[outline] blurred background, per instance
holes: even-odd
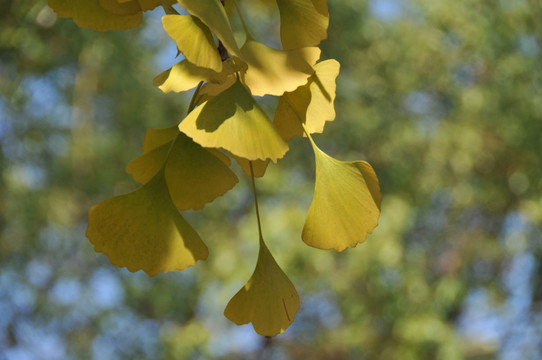
[[[225,305],[252,274],[257,254],[257,231],[249,182],[235,169],[241,180],[235,189],[198,212],[183,213],[209,246],[210,258],[183,272],[162,274],[153,278],[112,266],[103,254],[97,254],[85,236],[88,207],[107,198],[134,190],[138,185],[123,171],[130,160],[138,156],[146,128],[171,126],[182,120],[190,95],[164,94],[152,86],[152,78],[178,61],[174,42],[161,30],[161,9],[144,14],[145,24],[132,31],[99,33],[77,27],[71,20],[57,18],[44,1],[0,0],[0,359],[419,359],[542,359],[542,4],[537,0],[328,0],[331,17],[328,40],[322,42],[323,59],[336,58],[341,64],[336,103],[337,119],[314,139],[325,152],[340,160],[369,160],[380,179],[383,196],[381,223],[365,243],[342,253],[306,247],[300,235],[313,192],[314,158],[307,139],[293,139],[289,154],[258,181],[264,236],[272,253],[299,290],[302,305],[293,325],[283,334],[268,340],[255,335],[250,325],[236,327],[223,316]],[[270,45],[278,45],[277,11],[262,3],[239,0],[256,38]],[[270,116],[277,99],[262,99]]]

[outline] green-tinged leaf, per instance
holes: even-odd
[[[164,144],[169,143],[174,140],[179,133],[177,125],[172,127],[160,129],[148,129],[145,135],[142,148],[143,153],[146,153]]]
[[[327,37],[327,30],[329,22],[329,15],[327,7],[327,0],[276,0],[280,13],[280,32],[282,44],[284,49],[294,49],[311,46],[316,46]]]
[[[200,89],[198,98],[195,105],[200,105],[218,95],[224,91],[232,86],[237,80],[237,76],[234,74],[230,74],[232,75],[227,76],[226,80],[222,83],[205,83]]]
[[[211,33],[207,27],[196,17],[188,15],[166,15],[162,17],[163,27],[168,34],[176,43],[178,48],[184,55],[187,60],[196,66],[211,69],[217,72],[222,71],[222,61]]]
[[[156,275],[160,272],[177,271],[183,270],[195,264],[197,260],[205,260],[208,255],[208,249],[197,233],[186,221],[175,207],[169,195],[163,172],[159,172],[151,181],[134,192],[108,199],[90,208],[88,226],[86,235],[94,246],[95,251],[103,253],[107,255],[111,263],[120,267],[125,267],[132,272],[143,270],[150,276]]]
[[[159,75],[154,80],[154,85],[157,86],[165,93],[172,91],[179,92],[185,91],[196,87],[200,81],[219,85],[227,82],[230,76],[243,68],[244,64],[229,60],[223,63],[222,72],[216,72],[210,69],[196,66],[185,59]],[[232,78],[235,79],[234,75]]]
[[[287,152],[288,146],[280,136],[265,113],[241,83],[238,81],[232,86],[195,109],[180,123],[179,129],[190,137],[196,142],[205,147],[222,148],[237,156],[250,160],[262,160],[271,159],[274,163]]]
[[[275,114],[274,123],[282,137],[287,141],[295,136],[304,136],[303,128],[301,124],[304,123],[307,130],[311,133],[319,133],[323,132],[326,121],[333,121],[335,117],[334,102],[335,98],[336,86],[335,81],[339,73],[340,65],[336,60],[327,60],[314,65],[315,72],[309,79],[307,84],[299,87],[295,91],[284,93],[280,99]]]
[[[313,200],[306,219],[302,235],[303,241],[311,246],[322,249],[334,249],[341,252],[348,247],[354,247],[365,240],[367,234],[372,232],[377,225],[380,212],[381,195],[378,180],[374,171],[368,163],[363,161],[347,162],[336,160],[323,152],[312,142],[316,161],[316,182]]]
[[[250,161],[244,158],[236,156],[232,154],[231,155],[240,166],[247,177],[251,177],[250,164],[252,161],[252,166],[253,172],[255,177],[263,177],[269,164],[269,160],[260,160]]]
[[[228,17],[223,6],[219,0],[177,0],[190,14],[199,18],[222,42],[229,52],[239,57],[239,49],[234,37]]]
[[[138,4],[139,2],[140,8],[144,11],[151,10],[157,7],[157,6],[161,6],[162,2],[162,1],[167,5],[171,5],[176,3],[176,0],[137,0]]]
[[[125,30],[137,27],[141,23],[142,13],[138,12],[134,14],[126,15],[119,15],[109,12],[100,5],[99,0],[48,0],[48,4],[55,12],[58,16],[63,17],[73,18],[74,22],[80,27],[87,27],[97,31],[120,30]]]
[[[247,63],[248,67],[246,72],[243,76],[243,81],[250,90],[253,95],[257,96],[272,95],[279,96],[288,91],[292,91],[307,82],[308,77],[314,73],[312,66],[316,63],[320,55],[320,49],[316,47],[308,47],[290,50],[280,50],[274,49],[252,39],[248,38],[241,50],[241,59]]]
[[[260,248],[257,262],[254,272],[249,280],[229,302],[224,313],[227,318],[238,325],[252,323],[255,331],[262,336],[274,336],[285,331],[292,322],[300,304],[296,289],[290,280],[275,261],[262,239],[260,239]]]
[[[224,162],[199,145],[193,142],[189,137],[175,129],[177,133],[176,137],[172,140],[156,147],[140,156],[128,164],[126,171],[132,175],[136,181],[144,184],[151,180],[162,167],[167,157],[167,162],[165,166],[165,177],[171,198],[176,207],[181,210],[192,209],[200,209],[207,203],[224,194],[238,183],[237,177]]]
[[[135,14],[141,11],[140,5],[137,1],[121,2],[114,0],[99,0],[99,4],[107,11],[117,15],[126,15]]]

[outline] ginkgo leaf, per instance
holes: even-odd
[[[314,65],[315,72],[309,79],[308,83],[291,92],[284,93],[280,99],[275,114],[274,123],[282,137],[287,141],[295,136],[303,136],[304,132],[301,123],[305,124],[305,128],[311,133],[319,133],[323,132],[324,126],[327,121],[333,121],[335,117],[334,105],[336,86],[335,81],[339,73],[340,65],[336,60],[327,60]]]
[[[380,212],[381,195],[378,180],[374,171],[368,163],[363,161],[346,162],[337,160],[329,156],[319,149],[311,140],[315,154],[316,164],[316,180],[314,196],[305,223],[302,234],[303,241],[311,246],[322,249],[334,249],[341,252],[348,247],[354,247],[365,240],[367,234],[372,232],[377,225]]]
[[[100,5],[99,0],[48,0],[48,4],[55,12],[59,16],[73,18],[74,22],[80,27],[88,27],[97,31],[120,30],[125,30],[137,27],[141,23],[142,15],[141,11],[130,15],[119,15],[109,12]]]
[[[99,4],[107,11],[119,15],[126,15],[135,14],[141,11],[140,4],[135,1],[123,2],[119,2],[115,0],[99,0]]]
[[[298,294],[294,286],[290,280],[278,265],[262,239],[260,237],[260,248],[257,262],[254,272],[249,280],[228,303],[224,313],[227,318],[238,325],[251,323],[258,334],[270,337],[284,332],[293,321],[296,313],[300,306]]]
[[[202,81],[214,84],[222,84],[227,82],[229,76],[242,69],[244,64],[234,62],[230,60],[223,62],[222,71],[218,72],[202,67],[198,67],[185,59],[157,76],[153,81],[154,85],[159,87],[165,94],[171,91],[180,92],[194,88]]]
[[[284,49],[293,49],[311,46],[317,46],[323,39],[327,38],[327,30],[329,22],[329,15],[327,7],[327,0],[276,0],[279,8],[280,16],[280,32],[282,44]]]
[[[143,153],[146,153],[164,144],[169,143],[174,140],[179,133],[178,126],[171,126],[173,127],[158,129],[148,129],[145,135],[142,148]]]
[[[151,10],[157,7],[162,5],[162,2],[166,4],[167,5],[171,5],[176,3],[178,1],[174,0],[137,0],[138,4],[139,2],[140,8],[144,11]],[[117,1],[121,2],[121,0]]]
[[[156,275],[160,272],[177,271],[183,270],[195,264],[197,260],[205,260],[208,255],[208,249],[197,233],[186,221],[175,207],[170,198],[163,172],[159,172],[150,182],[133,192],[106,200],[92,207],[89,212],[89,219],[86,235],[93,245],[96,251],[107,255],[112,264],[121,267],[125,267],[132,272],[143,270],[150,276]]]
[[[223,162],[201,146],[193,142],[189,137],[175,129],[177,133],[176,137],[172,140],[156,147],[135,159],[128,164],[126,171],[132,175],[136,181],[144,184],[153,178],[167,160],[165,167],[165,177],[171,198],[176,207],[181,210],[192,209],[200,209],[207,203],[224,194],[235,186],[238,182],[238,178]]]
[[[239,56],[239,49],[234,37],[228,17],[223,6],[219,0],[177,0],[190,14],[199,18],[217,37],[223,44],[231,54]]]
[[[197,17],[189,15],[166,15],[162,17],[163,27],[168,34],[176,43],[179,50],[184,54],[185,58],[196,66],[211,69],[217,72],[222,71],[222,63],[221,58],[217,50],[217,47],[210,31]]]
[[[251,177],[250,163],[252,163],[252,171],[255,177],[263,177],[269,164],[269,160],[260,160],[250,161],[244,158],[236,156],[232,154],[231,155],[240,166],[247,177]]]
[[[232,86],[237,80],[237,76],[234,74],[228,75],[225,81],[221,83],[205,83],[200,89],[196,103],[196,105],[200,105],[218,95],[224,91]]]
[[[314,73],[312,66],[316,63],[320,55],[320,49],[316,47],[308,47],[290,50],[279,50],[271,48],[261,43],[248,37],[241,49],[241,54],[240,58],[247,63],[248,67],[246,72],[242,77],[245,84],[254,96],[274,95],[279,96],[288,91],[292,91],[307,82],[308,77]]]
[[[229,88],[193,110],[179,125],[179,129],[190,137],[196,142],[205,147],[222,148],[240,157],[250,160],[262,160],[271,159],[274,163],[287,152],[288,146],[278,133],[265,113],[241,83],[238,81]]]

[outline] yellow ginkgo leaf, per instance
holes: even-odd
[[[348,247],[354,247],[365,240],[367,234],[372,232],[377,225],[380,212],[381,195],[378,180],[374,171],[368,163],[363,161],[346,162],[337,160],[322,152],[311,140],[315,154],[316,164],[316,181],[314,195],[305,223],[302,234],[303,241],[311,246],[322,249],[334,249],[341,252]]]
[[[202,81],[213,84],[222,84],[227,82],[229,76],[242,69],[244,64],[239,62],[235,63],[230,60],[223,62],[222,71],[218,72],[204,67],[198,67],[185,59],[175,65],[171,68],[156,76],[153,82],[155,86],[158,86],[165,94],[171,91],[180,92],[194,88]],[[232,78],[235,79],[234,75]]]
[[[199,18],[217,37],[223,44],[230,53],[239,56],[239,49],[234,37],[228,17],[223,6],[219,0],[177,0],[190,14]]]
[[[73,18],[74,22],[80,27],[87,27],[97,31],[120,30],[125,30],[137,27],[141,23],[142,13],[140,12],[128,15],[118,15],[108,11],[101,6],[98,0],[48,0],[48,4],[55,12],[59,16]]]
[[[176,3],[178,1],[174,0],[136,0],[139,4],[141,9],[144,11],[151,10],[163,4],[164,3],[167,5],[171,5]],[[120,2],[123,0],[117,0]]]
[[[174,139],[150,150],[132,161],[127,166],[126,171],[132,175],[136,181],[144,184],[151,180],[162,167],[166,160],[165,177],[171,198],[176,207],[181,210],[192,209],[200,209],[207,203],[224,194],[235,186],[238,182],[237,176],[221,160],[199,145],[195,143],[187,136],[176,129],[177,134]]]
[[[327,30],[329,22],[329,15],[327,7],[327,0],[276,0],[279,8],[280,16],[280,32],[282,44],[284,49],[293,49],[311,46],[317,46],[323,39],[327,38]]]
[[[314,73],[313,67],[320,55],[320,49],[316,47],[308,47],[290,50],[279,50],[271,48],[249,37],[243,46],[242,45],[240,58],[249,65],[246,72],[243,76],[243,81],[250,90],[252,95],[259,96],[270,95],[279,96],[288,91],[292,91],[307,82],[308,77]]]
[[[315,72],[309,79],[307,84],[299,87],[295,91],[284,93],[280,99],[275,114],[274,123],[282,137],[287,141],[295,136],[303,136],[304,132],[301,124],[305,124],[305,128],[311,133],[319,133],[323,132],[324,126],[327,121],[333,121],[335,117],[334,105],[336,86],[335,81],[339,73],[340,65],[336,60],[327,60],[314,65]]]
[[[217,47],[210,31],[197,17],[189,15],[166,15],[162,17],[163,27],[168,34],[176,43],[178,48],[184,55],[187,60],[196,66],[211,69],[217,72],[222,71],[222,63],[221,58],[217,50]]]
[[[244,158],[236,156],[232,154],[231,155],[240,166],[247,177],[251,177],[250,163],[252,163],[252,167],[253,173],[255,177],[263,177],[269,164],[269,160],[260,160],[250,161]]]
[[[288,146],[278,133],[265,113],[241,83],[238,81],[229,88],[193,110],[179,125],[179,129],[202,146],[213,148],[222,148],[237,156],[250,160],[262,160],[271,159],[274,163],[287,152]]]
[[[159,172],[150,182],[133,192],[106,200],[92,207],[89,212],[89,219],[86,235],[93,245],[96,251],[107,255],[112,264],[121,267],[125,267],[132,272],[143,270],[150,276],[156,275],[160,272],[177,271],[183,270],[195,264],[197,260],[205,260],[208,255],[208,249],[197,233],[186,221],[175,207],[169,195],[163,172]]]
[[[220,83],[205,83],[200,89],[196,103],[196,105],[200,105],[218,95],[224,91],[229,88],[237,81],[237,76],[234,74],[228,75],[225,81]]]
[[[257,262],[254,272],[249,280],[229,302],[224,313],[227,318],[238,325],[252,323],[255,331],[262,336],[270,337],[284,332],[293,321],[294,317],[300,306],[298,294],[293,284],[279,266],[260,237],[260,248]]]

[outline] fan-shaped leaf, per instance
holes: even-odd
[[[165,93],[172,91],[176,92],[180,92],[188,90],[197,86],[200,81],[219,85],[227,82],[229,76],[242,69],[244,65],[239,62],[235,63],[230,60],[223,63],[222,72],[216,72],[210,69],[196,66],[185,59],[175,65],[171,68],[156,76],[153,83],[157,86]],[[232,78],[235,79],[234,75]]]
[[[286,140],[290,139],[294,136],[303,136],[304,132],[301,124],[304,123],[307,130],[311,133],[319,133],[323,132],[326,121],[333,121],[335,117],[334,103],[336,86],[335,80],[339,73],[340,64],[334,60],[327,60],[314,65],[315,72],[309,79],[307,84],[299,87],[295,91],[284,93],[280,99],[275,114],[274,123],[282,137]]]
[[[231,155],[240,166],[247,177],[251,177],[250,164],[252,161],[252,167],[254,176],[258,178],[259,177],[263,177],[269,164],[269,160],[260,160],[250,161],[244,158],[236,156],[232,154]]]
[[[282,95],[285,91],[292,91],[307,82],[307,78],[314,73],[313,66],[320,56],[320,49],[316,47],[308,47],[290,50],[279,50],[271,48],[250,38],[242,45],[240,58],[247,63],[248,67],[246,72],[243,76],[243,81],[254,96],[263,96],[268,94],[278,96]]]
[[[313,144],[316,162],[316,182],[313,200],[306,219],[302,235],[303,241],[311,246],[322,249],[334,249],[341,252],[348,247],[354,247],[365,240],[367,234],[372,232],[377,225],[380,212],[381,195],[378,180],[372,168],[368,163],[363,161],[343,162],[330,157]]]
[[[282,44],[284,49],[293,49],[310,46],[317,46],[321,41],[327,37],[327,30],[329,22],[329,15],[327,7],[327,0],[277,0],[280,13],[280,31]]]
[[[255,331],[262,336],[274,336],[283,332],[293,321],[300,304],[297,292],[293,284],[275,261],[262,239],[260,239],[260,248],[257,263],[253,274],[246,284],[229,302],[224,313],[227,318],[238,325],[252,323]]]
[[[175,207],[169,195],[163,172],[159,172],[151,181],[134,192],[109,199],[94,206],[90,209],[88,226],[86,234],[96,251],[107,255],[111,263],[120,267],[125,267],[132,272],[143,270],[150,276],[156,275],[160,272],[183,270],[195,264],[197,260],[205,260],[208,255],[208,250],[196,231],[188,224]]]
[[[207,203],[224,194],[238,183],[238,178],[223,162],[208,151],[192,141],[189,137],[175,129],[177,134],[174,139],[150,150],[128,164],[126,171],[132,175],[136,181],[145,184],[160,170],[167,158],[167,162],[165,166],[165,176],[170,195],[176,207],[181,210],[192,209],[200,209]]]
[[[199,18],[222,42],[229,52],[239,57],[239,49],[234,37],[228,17],[220,0],[178,0],[179,3],[191,14]]]
[[[233,154],[248,160],[263,160],[270,159],[275,162],[287,152],[288,146],[280,136],[265,113],[241,83],[237,81],[234,85],[195,109],[180,123],[179,129],[190,137],[196,142],[205,147],[220,148],[227,150]]]
[[[178,48],[184,55],[187,60],[196,66],[211,69],[219,73],[222,69],[222,61],[211,33],[207,27],[196,17],[188,15],[166,15],[161,18],[165,30],[176,43]]]
[[[109,12],[100,5],[99,0],[48,0],[49,6],[55,11],[58,16],[72,18],[77,25],[81,27],[88,27],[96,31],[119,30],[124,30],[134,28],[140,24],[142,17],[142,13],[138,12],[130,15],[119,15]]]

